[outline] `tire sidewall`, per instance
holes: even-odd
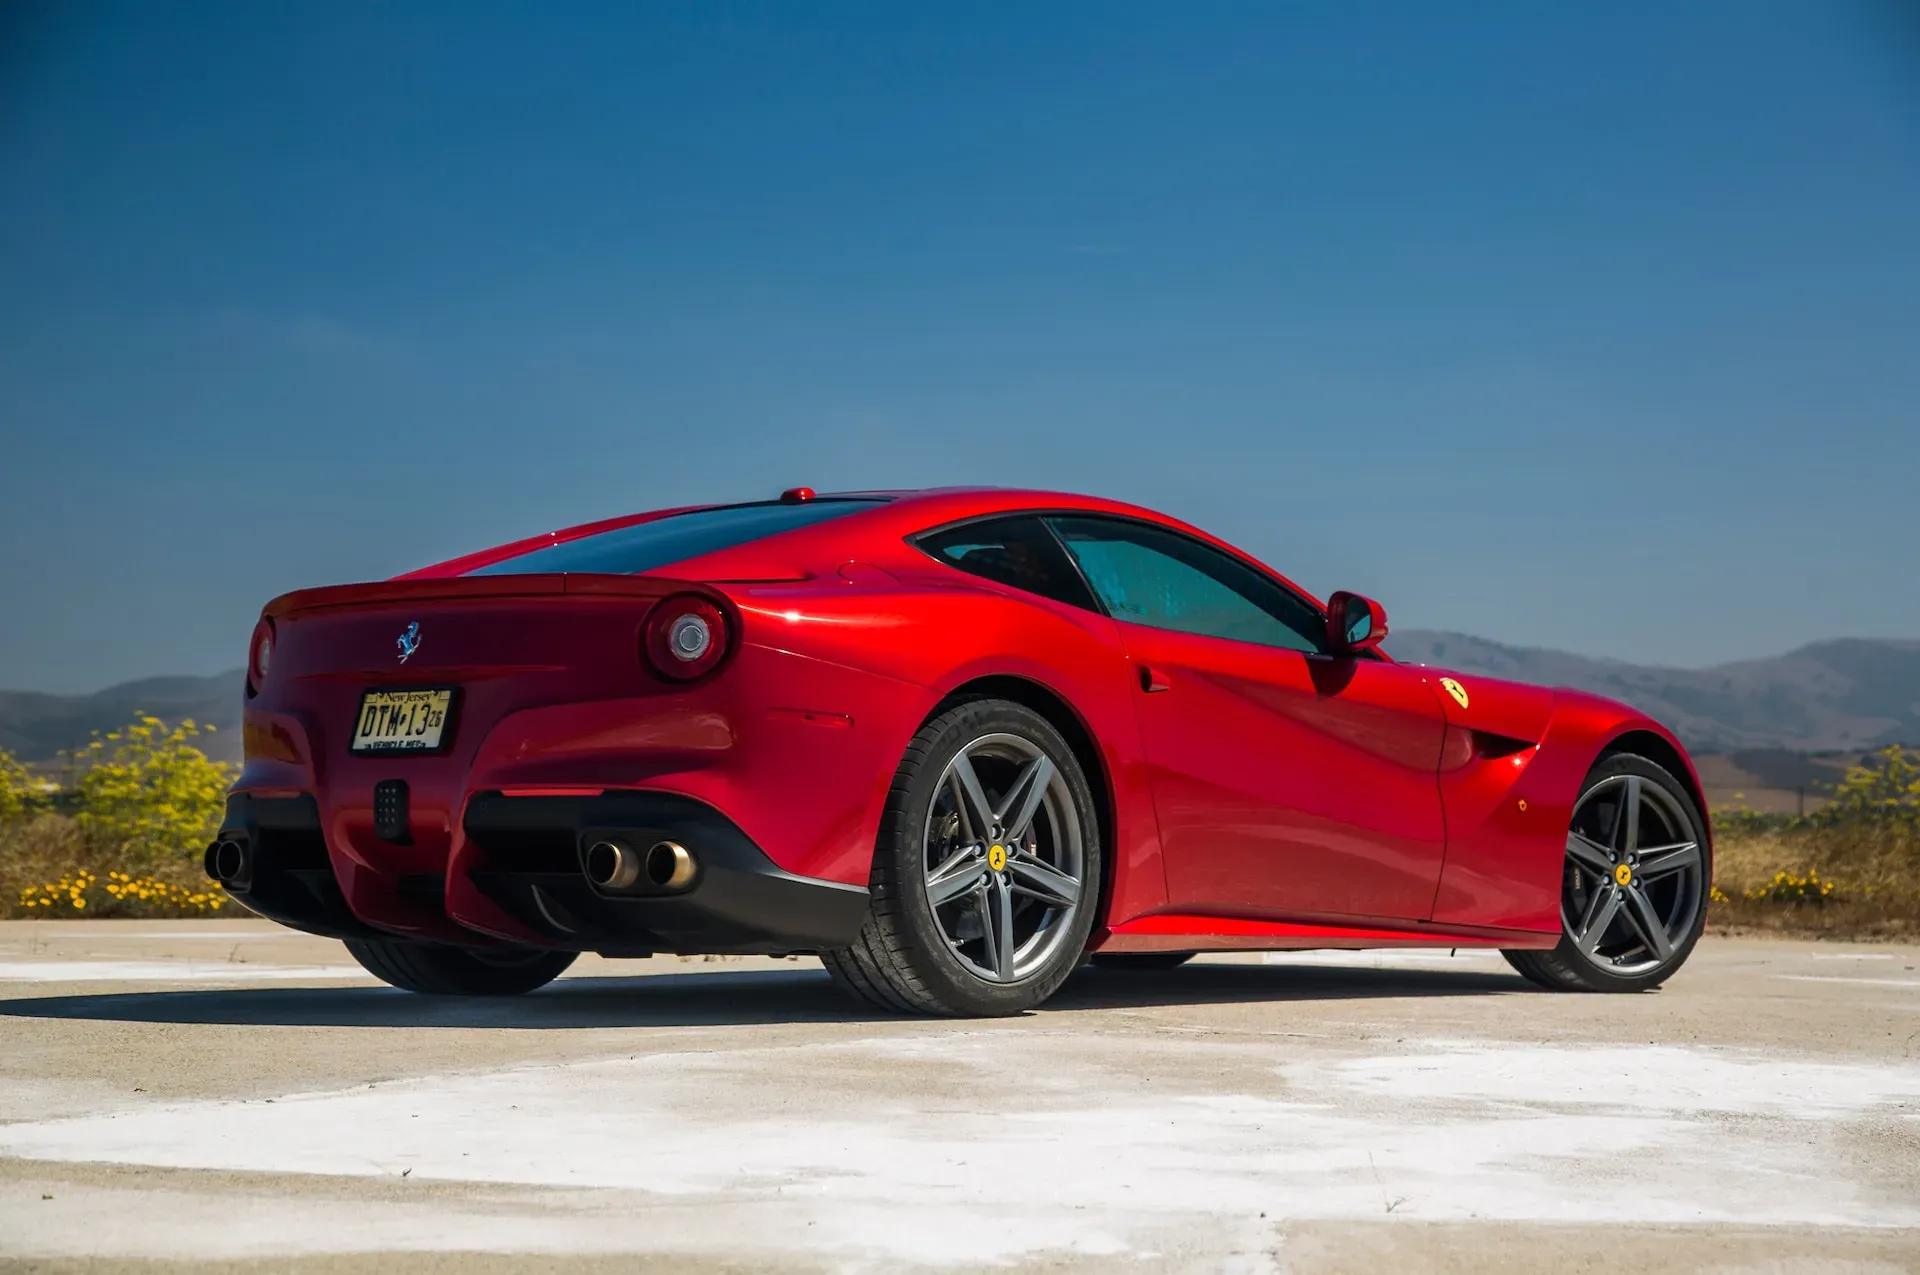
[[[579,953],[564,950],[532,948],[488,950],[496,959],[490,960],[469,949],[431,942],[396,938],[344,940],[349,953],[376,977],[406,991],[430,995],[463,996],[513,996],[531,992],[560,976],[573,962]]]
[[[1049,997],[1081,962],[1101,896],[1102,861],[1099,810],[1079,760],[1057,728],[1035,711],[1010,701],[984,700],[964,704],[937,717],[916,738],[924,747],[916,759],[911,750],[890,799],[878,855],[884,856],[900,910],[918,949],[912,955],[916,973],[940,1001],[967,1015],[1004,1015],[1029,1009]],[[1063,777],[1080,825],[1083,845],[1082,902],[1052,960],[1041,969],[1012,983],[992,983],[977,976],[950,951],[926,893],[923,833],[945,769],[962,747],[983,736],[997,733],[1021,735],[1044,751]]]
[[[1580,953],[1562,918],[1562,937],[1554,952],[1578,973],[1583,983],[1598,991],[1637,991],[1659,986],[1684,964],[1704,932],[1712,883],[1712,848],[1706,820],[1687,788],[1671,772],[1644,757],[1629,753],[1603,754],[1583,781],[1575,808],[1599,783],[1628,774],[1660,786],[1680,807],[1691,826],[1690,833],[1701,849],[1703,897],[1689,930],[1676,945],[1670,959],[1656,969],[1637,975],[1623,975],[1607,970]]]

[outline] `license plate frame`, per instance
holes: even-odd
[[[351,728],[348,752],[354,756],[401,757],[441,755],[450,747],[459,699],[458,687],[372,687],[362,691]],[[376,723],[370,715],[389,705],[409,708],[409,719],[415,705],[427,716],[426,729],[405,734],[388,734],[385,730],[393,721],[392,717]],[[381,733],[370,734],[368,728],[375,725],[382,727]]]

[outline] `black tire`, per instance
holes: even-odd
[[[1605,960],[1582,953],[1573,933],[1575,922],[1568,914],[1567,892],[1576,876],[1571,860],[1563,865],[1562,936],[1554,949],[1504,950],[1502,954],[1517,972],[1540,987],[1557,991],[1636,992],[1659,987],[1683,965],[1704,931],[1708,888],[1712,878],[1711,854],[1705,821],[1688,790],[1667,770],[1645,757],[1623,752],[1604,755],[1588,774],[1575,807],[1576,817],[1589,795],[1602,786],[1629,776],[1658,790],[1675,823],[1685,826],[1671,830],[1698,844],[1699,871],[1690,919],[1681,933],[1671,938],[1672,953],[1651,968],[1624,973],[1608,967]]]
[[[1167,970],[1179,967],[1195,957],[1197,952],[1183,952],[1095,953],[1090,958],[1090,963],[1097,968],[1127,971],[1146,971]]]
[[[345,947],[366,970],[394,987],[422,994],[458,996],[506,996],[526,994],[552,981],[573,963],[578,953],[537,949],[468,949],[440,944],[399,939],[345,939]]]
[[[909,742],[887,797],[871,871],[869,911],[858,938],[849,947],[821,952],[822,963],[842,986],[867,1003],[887,1011],[950,1016],[1004,1016],[1022,1013],[1045,1001],[1080,964],[1101,896],[1101,845],[1098,809],[1083,769],[1070,746],[1051,722],[1025,706],[1005,700],[979,699],[960,703],[935,715]],[[928,895],[924,834],[947,767],[973,742],[994,734],[1016,735],[1044,753],[1066,785],[1081,844],[1080,902],[1067,917],[1042,966],[1010,981],[996,982],[981,976],[950,947]]]

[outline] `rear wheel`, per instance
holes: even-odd
[[[978,700],[957,705],[928,722],[910,743],[889,793],[871,873],[871,903],[860,936],[850,947],[822,952],[822,962],[841,984],[872,1005],[896,1011],[979,1016],[1017,1014],[1049,997],[1080,963],[1100,892],[1099,817],[1088,782],[1071,748],[1051,723],[1028,707],[1003,700]]]
[[[1188,952],[1149,952],[1129,953],[1125,952],[1095,953],[1090,958],[1091,965],[1103,969],[1142,971],[1165,970],[1179,967],[1192,959],[1198,953]]]
[[[1502,953],[1515,969],[1534,983],[1554,990],[1637,991],[1659,986],[1685,962],[1704,928],[1711,867],[1704,821],[1687,790],[1667,771],[1644,757],[1625,753],[1606,756],[1592,769],[1574,811],[1566,843],[1561,892],[1562,938],[1551,950],[1512,950]]]
[[[501,996],[529,993],[554,979],[575,961],[577,953],[539,949],[467,949],[448,945],[399,939],[346,939],[346,948],[365,969],[384,981],[403,990],[436,995]]]

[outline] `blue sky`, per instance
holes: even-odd
[[[786,486],[1044,485],[1111,494],[1169,510],[1238,542],[1319,593],[1346,586],[1379,596],[1395,622],[1645,661],[1704,665],[1838,635],[1920,636],[1920,27],[1897,4],[1701,2],[1676,5],[1399,4],[9,5],[0,36],[0,686],[77,692],[136,676],[236,667],[259,604],[289,587],[373,577],[555,526],[666,503],[768,496]]]

